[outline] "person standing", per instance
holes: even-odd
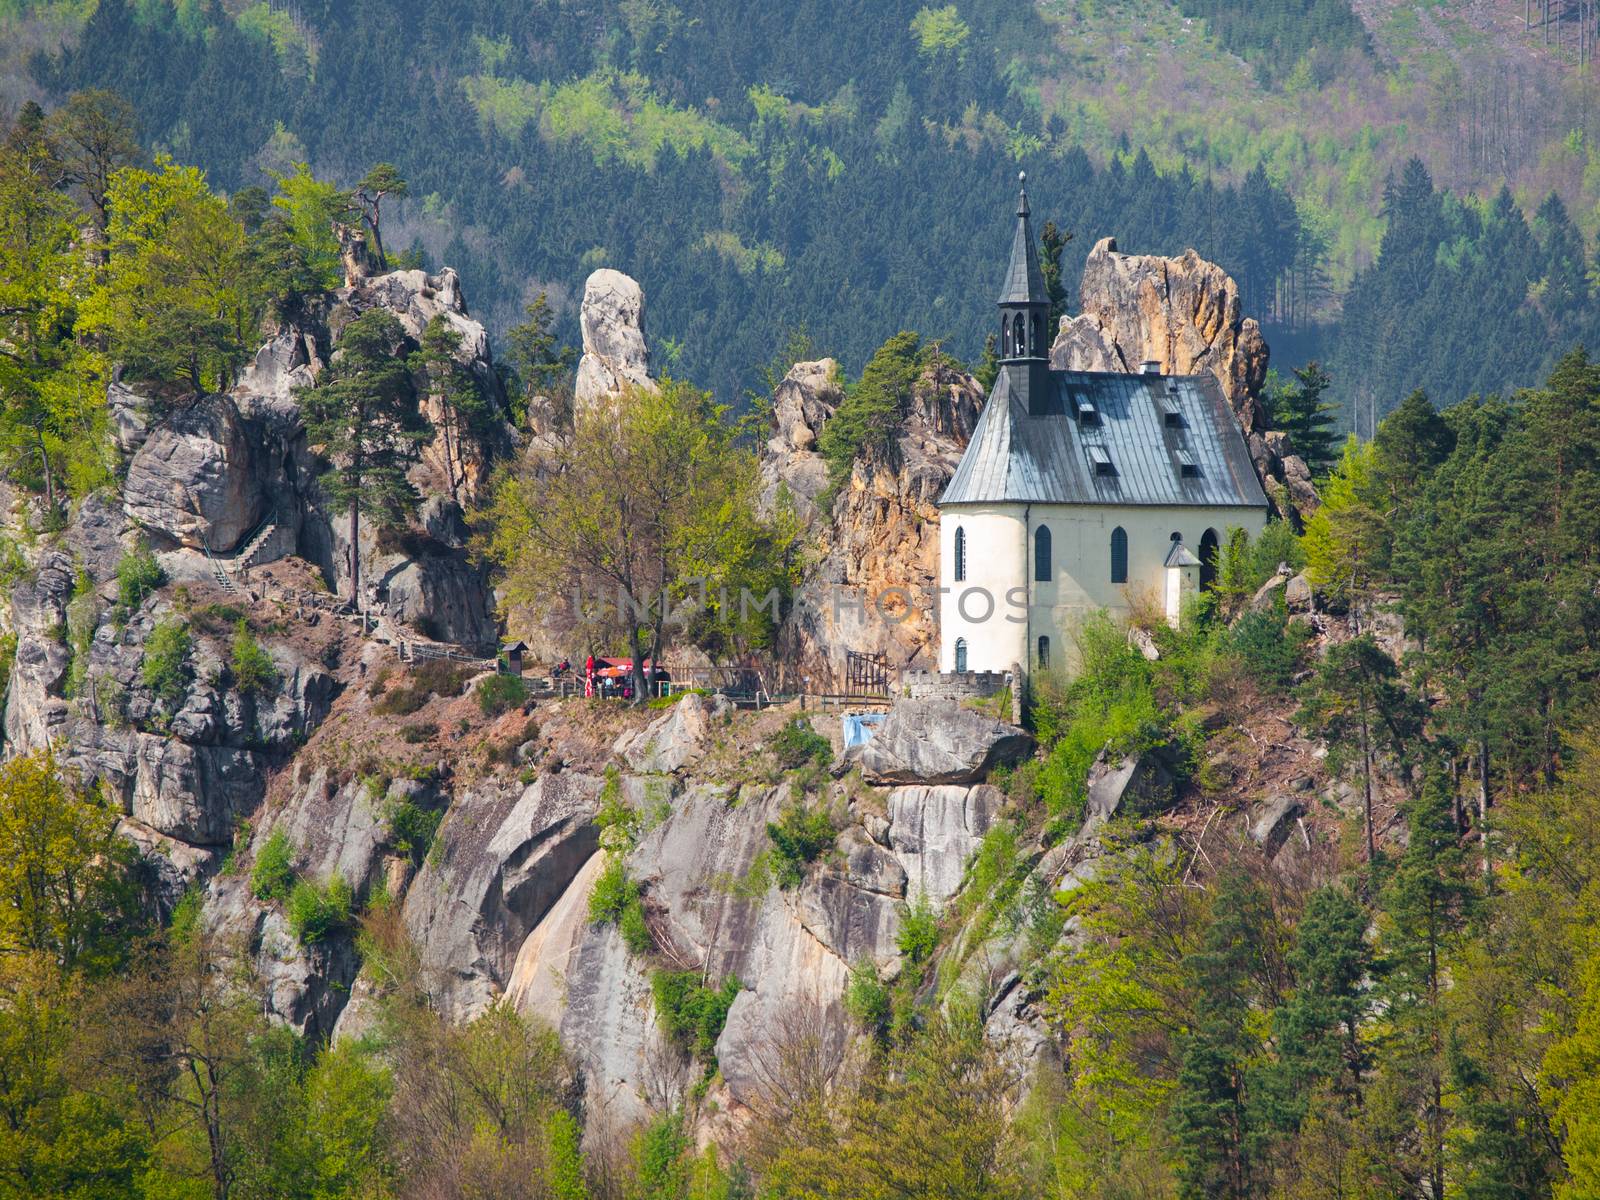
[[[592,698],[595,693],[596,664],[594,656],[590,652],[585,663],[585,673],[586,681],[585,696]]]

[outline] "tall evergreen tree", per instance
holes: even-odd
[[[360,545],[362,512],[373,516],[381,526],[399,524],[419,498],[405,471],[430,433],[419,412],[404,354],[405,333],[397,318],[386,309],[374,308],[354,320],[342,331],[338,350],[320,381],[301,391],[299,397],[309,438],[330,464],[318,480],[333,502],[347,506],[349,517],[348,567],[351,604],[360,607]]]

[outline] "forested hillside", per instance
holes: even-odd
[[[1374,38],[1345,0],[1255,5],[1128,0],[1107,4],[806,5],[779,10],[732,3],[560,0],[547,3],[226,5],[108,0],[104,3],[12,4],[0,17],[15,38],[8,89],[14,97],[108,87],[134,103],[148,144],[205,169],[213,185],[230,193],[306,160],[319,176],[351,185],[371,161],[394,161],[412,187],[393,203],[394,246],[455,267],[492,329],[505,329],[539,290],[549,290],[570,339],[579,279],[597,265],[617,266],[646,282],[663,365],[735,399],[794,330],[855,368],[895,329],[915,327],[972,361],[982,348],[1015,169],[1028,168],[1039,213],[1069,232],[1062,277],[1071,282],[1094,240],[1112,234],[1125,251],[1175,253],[1190,245],[1231,272],[1288,368],[1313,357],[1337,360],[1332,395],[1367,427],[1417,383],[1441,395],[1532,384],[1595,319],[1584,248],[1595,221],[1587,107],[1570,103],[1564,66],[1434,12],[1447,53],[1384,9]],[[1439,197],[1450,215],[1391,232],[1389,196],[1413,153],[1459,198]],[[1428,313],[1440,358],[1391,350],[1407,333],[1383,324],[1397,308]],[[1436,257],[1441,297],[1492,279],[1471,304],[1427,304],[1413,263]],[[1541,255],[1520,253],[1518,220],[1535,223]],[[1572,223],[1551,216],[1550,190],[1567,198]]]

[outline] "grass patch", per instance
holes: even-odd
[[[644,914],[638,884],[627,876],[625,865],[620,854],[608,854],[606,866],[595,882],[589,898],[588,913],[591,923],[598,925],[616,925],[630,953],[641,955],[648,953],[654,946]]]
[[[279,679],[277,667],[270,656],[250,632],[245,618],[241,615],[236,621],[231,649],[230,665],[235,689],[243,696],[259,696],[276,689]]]

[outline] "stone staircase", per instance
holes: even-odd
[[[262,524],[257,531],[242,548],[233,557],[234,569],[239,570],[247,569],[255,564],[255,557],[274,535],[278,526],[275,522],[267,521]]]

